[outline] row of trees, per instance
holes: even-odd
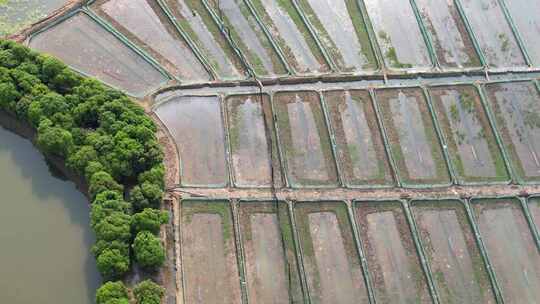
[[[106,87],[96,80],[79,76],[55,58],[34,52],[19,44],[5,40],[0,40],[0,108],[21,120],[28,122],[36,131],[36,144],[46,155],[64,159],[67,167],[84,177],[88,184],[88,195],[92,201],[91,212],[91,226],[95,232],[97,241],[91,250],[96,258],[98,267],[105,281],[121,280],[136,262],[143,270],[156,271],[165,261],[165,253],[158,235],[160,225],[168,221],[168,214],[159,210],[164,188],[163,154],[155,135],[156,127],[152,120],[145,115],[144,111],[121,92]],[[143,282],[134,292],[139,303],[158,303],[163,291],[149,282]],[[103,288],[121,293],[120,283],[106,283]],[[159,296],[158,301],[150,300],[149,292]],[[124,303],[121,296],[118,300],[101,302],[106,303]]]

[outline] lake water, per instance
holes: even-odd
[[[85,197],[77,191],[73,183],[59,179],[53,176],[40,152],[28,141],[0,127],[0,303],[13,304],[86,304],[94,303],[94,293],[100,282],[100,277],[90,250],[94,237],[89,224],[89,206]]]

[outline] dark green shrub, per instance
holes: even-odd
[[[96,295],[96,304],[111,304],[113,300],[123,301],[125,302],[113,302],[116,303],[123,303],[128,304],[128,296],[127,289],[123,283],[119,281],[115,282],[108,282],[104,284],[97,290]]]
[[[137,213],[132,216],[132,231],[136,234],[142,231],[148,231],[154,234],[158,234],[160,229],[160,225],[167,223],[169,219],[168,213],[160,210],[147,208],[141,212]]]
[[[165,260],[165,252],[162,246],[160,239],[150,232],[146,231],[138,233],[135,239],[133,244],[133,248],[136,260],[139,265],[144,268],[154,270],[162,266]]]
[[[145,280],[136,285],[133,291],[137,304],[160,304],[162,298],[164,294],[164,289],[160,286],[150,280]]]

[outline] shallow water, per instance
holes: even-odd
[[[77,191],[73,183],[53,177],[40,152],[35,149],[30,142],[0,127],[0,187],[2,212],[0,216],[0,303],[19,304],[92,304],[95,291],[100,282],[94,259],[89,251],[94,240],[89,223],[89,206],[85,197]]]

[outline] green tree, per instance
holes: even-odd
[[[111,214],[103,218],[93,226],[97,240],[112,241],[116,240],[124,242],[129,242],[131,238],[130,228],[131,220],[131,216],[122,212],[112,212]]]
[[[98,160],[98,156],[96,150],[91,146],[83,146],[78,148],[78,150],[69,156],[67,160],[67,166],[78,173],[83,174],[89,162]]]
[[[154,234],[158,234],[161,225],[167,223],[169,219],[169,216],[167,212],[154,209],[147,208],[141,212],[137,213],[132,216],[132,230],[135,234],[144,231],[148,231]]]
[[[110,301],[116,300],[121,302],[114,302],[117,303],[128,304],[128,296],[127,289],[124,284],[120,280],[115,282],[107,282],[98,289],[96,293],[96,304],[109,304],[114,303]]]
[[[120,250],[116,249],[106,249],[101,252],[101,254],[97,257],[96,261],[98,269],[105,280],[109,280],[118,279],[122,277],[129,269],[130,263],[129,256],[123,254]]]
[[[137,211],[143,210],[147,208],[159,208],[162,198],[163,194],[163,190],[158,184],[154,184],[149,182],[145,182],[140,185],[134,187],[130,192],[129,196],[129,200],[133,205],[134,209]]]
[[[158,285],[151,280],[145,280],[136,285],[133,291],[137,304],[160,304],[165,291],[164,288]]]
[[[57,127],[51,126],[52,124],[49,120],[45,119],[40,124],[38,130],[37,143],[41,150],[45,153],[62,157],[66,157],[74,146],[73,139],[71,133],[67,130]]]
[[[113,191],[123,192],[123,186],[118,183],[113,179],[111,175],[106,172],[102,171],[98,171],[92,175],[89,184],[89,195],[93,198],[98,194],[102,192],[110,190]]]
[[[165,260],[165,252],[161,244],[161,240],[150,232],[144,231],[137,234],[133,244],[133,248],[136,260],[141,267],[148,269],[152,269],[154,270],[162,266]]]

